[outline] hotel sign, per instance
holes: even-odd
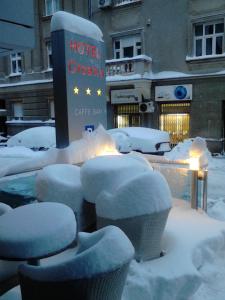
[[[100,123],[106,128],[107,126],[106,119],[106,95],[105,90],[106,86],[105,75],[105,55],[104,57],[105,48],[104,43],[99,36],[95,32],[99,33],[100,29],[93,23],[77,16],[64,12],[58,12],[53,15],[52,22],[52,34],[53,66],[53,78],[56,125],[56,143],[58,148],[62,148],[67,146],[73,141],[82,138],[83,132],[89,128],[91,123],[91,128],[97,128]],[[87,31],[91,31],[92,35]]]
[[[124,89],[122,90],[112,90],[111,93],[111,103],[114,104],[118,104],[133,103],[137,103],[141,102],[141,98],[140,91],[138,91],[134,89]]]

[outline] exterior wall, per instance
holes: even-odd
[[[46,43],[51,40],[50,26],[51,16],[45,16],[45,11],[44,0],[34,0],[35,38],[35,48],[31,50],[27,50],[22,53],[22,72],[19,76],[11,75],[10,62],[10,56],[0,57],[0,100],[5,101],[5,105],[7,110],[7,134],[12,135],[20,131],[30,127],[47,125],[51,126],[55,124],[50,120],[50,101],[53,97],[52,70],[48,69],[48,63]],[[60,0],[60,6],[63,10],[87,17],[87,13],[88,13],[86,1],[73,0]],[[21,101],[23,108],[23,120],[18,120],[12,121],[13,117],[12,106],[14,101]]]

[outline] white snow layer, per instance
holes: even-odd
[[[149,163],[143,158],[143,160],[139,155],[136,159],[134,155],[119,155],[99,156],[95,158],[88,160],[82,165],[81,170],[81,181],[84,193],[85,199],[89,202],[95,203],[97,198],[100,193],[104,190],[111,193],[115,191],[123,180],[130,178],[130,179],[141,173],[146,172],[152,169]]]
[[[206,280],[210,276],[212,277],[215,271],[214,263],[219,255],[225,267],[224,259],[225,257],[224,249],[225,245],[225,223],[214,220],[210,218],[202,212],[196,211],[189,208],[188,204],[180,201],[176,201],[169,215],[163,239],[163,248],[166,252],[164,256],[158,259],[140,263],[132,261],[124,291],[122,300],[185,300],[189,299],[198,300],[223,300],[224,298],[218,298],[216,294],[224,294],[225,289],[223,285],[223,293],[212,289],[210,295],[205,294],[204,296],[200,296],[202,285],[207,284]]]
[[[102,192],[98,197],[96,201],[96,211],[97,215],[103,217],[116,220],[117,219],[127,218],[135,216],[145,215],[154,213],[166,210],[171,208],[172,203],[172,199],[170,190],[168,185],[165,179],[159,172],[155,171],[151,171],[147,172],[141,173],[130,179],[125,179],[113,194],[108,193],[107,190]]]
[[[90,21],[73,14],[63,11],[59,11],[55,13],[54,13],[52,18],[51,21],[51,32],[61,30],[65,30],[84,36],[94,39],[98,41],[102,41],[103,35],[100,29],[97,25]]]
[[[124,233],[118,227],[112,226],[108,226],[92,233],[86,233],[82,232],[78,234],[78,247],[77,252],[64,257],[64,259],[59,263],[39,267],[27,266],[22,266],[20,267],[27,276],[39,280],[48,281],[50,277],[52,281],[62,281],[73,279],[91,278],[98,275],[113,271],[130,261],[134,255],[134,249],[130,241]]]
[[[0,238],[1,242],[0,255],[12,258],[34,258],[48,255],[50,253],[59,251],[67,246],[75,239],[76,233],[76,220],[73,211],[68,206],[58,203],[35,203],[16,208],[8,212],[0,217]]]
[[[0,150],[0,162],[1,166],[0,171],[0,177],[2,177],[10,174],[21,173],[26,171],[37,170],[51,164],[65,163],[76,164],[81,163],[89,159],[102,154],[109,151],[113,153],[118,153],[116,149],[115,143],[111,137],[107,132],[101,124],[95,131],[91,133],[84,133],[82,139],[72,142],[68,147],[61,149],[55,148],[51,148],[47,151],[31,152],[29,153],[30,149],[22,148],[19,149],[19,156],[27,158],[23,160],[19,160],[15,159],[13,162],[5,159],[9,156],[5,154],[8,152],[2,148]],[[12,147],[9,151],[10,160],[14,157],[18,157],[17,148]],[[37,140],[41,138],[42,129],[37,135]],[[33,139],[29,136],[29,140]],[[5,149],[9,149],[8,147]]]
[[[204,139],[200,137],[197,137],[193,139],[188,139],[181,142],[176,146],[169,152],[165,153],[165,158],[169,160],[187,162],[188,164],[190,157],[200,158],[199,159],[199,163],[201,168],[207,167],[209,161],[211,157],[211,155],[207,148],[206,143]]]
[[[61,202],[71,207],[75,211],[80,210],[82,205],[83,197],[82,189],[80,179],[80,167],[68,164],[53,164],[45,167],[38,172],[36,179],[36,195],[38,200],[50,202]]]
[[[50,126],[40,126],[38,127],[30,128],[19,133],[13,136],[7,141],[7,145],[8,147],[17,146],[23,146],[29,148],[37,148],[44,147],[46,148],[55,147],[56,143],[55,134],[55,128]]]

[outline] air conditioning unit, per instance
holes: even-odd
[[[98,0],[98,7],[102,9],[109,7],[113,6],[112,5],[112,0]]]
[[[155,100],[158,101],[171,101],[178,100],[176,101],[188,100],[192,100],[192,85],[190,84],[186,84],[188,85],[180,85],[160,86],[156,86],[155,89]]]
[[[142,113],[153,113],[154,111],[154,105],[153,101],[149,101],[151,102],[145,102],[139,103],[139,112]]]

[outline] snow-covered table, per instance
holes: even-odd
[[[76,239],[76,221],[73,211],[66,205],[59,203],[39,203],[31,204],[19,207],[0,217],[0,258],[7,260],[27,260],[31,263],[37,263],[37,260],[41,258],[47,257],[60,252],[69,246]]]

